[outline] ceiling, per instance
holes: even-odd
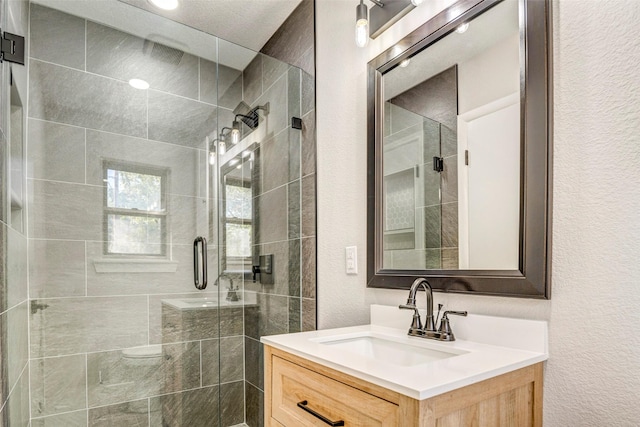
[[[145,0],[31,0],[36,3],[115,28],[133,35],[166,45],[228,66],[242,71],[302,0],[180,0],[180,7],[173,11],[163,11],[154,7]]]
[[[406,68],[397,67],[384,76],[384,94],[385,100],[390,99],[437,74],[453,66],[464,62],[487,50],[510,37],[517,37],[519,33],[519,0],[506,0],[477,17],[471,21],[467,31],[462,34],[453,32],[413,57]]]
[[[172,11],[165,11],[157,8],[145,0],[119,0],[127,3],[224,39],[258,52],[297,6],[302,0],[180,0],[180,6]]]

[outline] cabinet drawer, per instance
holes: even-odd
[[[357,427],[394,426],[398,425],[399,408],[395,404],[300,366],[273,355],[272,362],[272,389],[271,412],[274,419],[286,427],[311,426],[326,427],[330,424],[318,417],[322,416],[331,421],[343,420],[345,427]],[[308,410],[316,412],[319,416],[315,416],[297,405],[305,400]]]

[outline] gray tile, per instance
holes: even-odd
[[[441,146],[442,156],[446,157],[457,154],[457,130],[449,128],[443,125],[441,127]]]
[[[442,203],[458,202],[458,156],[456,155],[444,158],[444,169],[442,173]]]
[[[435,205],[424,208],[424,222],[425,244],[425,248],[440,248],[442,243],[441,235],[442,231],[441,205]]]
[[[147,296],[133,296],[131,297],[94,297],[36,300],[31,300],[31,357],[44,357],[114,349],[145,345],[148,341],[148,329]]]
[[[77,355],[31,360],[31,412],[33,417],[40,417],[83,409],[87,408],[87,394],[86,355]]]
[[[33,418],[31,421],[31,427],[87,427],[87,410],[82,410],[59,415],[57,415],[41,418]]]
[[[288,333],[289,326],[288,319],[289,308],[288,297],[273,295],[260,294],[258,297],[258,302],[260,307],[259,333],[257,338],[268,335],[272,335]]]
[[[143,351],[155,352],[156,356],[145,359],[137,358],[127,355],[139,349],[129,349],[87,354],[88,378],[88,402],[90,407],[100,406],[119,402],[128,401],[196,388],[200,386],[200,343],[196,341],[183,343],[158,345],[139,348]]]
[[[219,388],[214,386],[151,398],[150,403],[152,409],[155,405],[159,405],[160,410],[155,414],[152,412],[150,420],[150,427],[169,427],[198,426],[216,427],[219,426],[218,420],[219,402]]]
[[[103,232],[103,191],[101,187],[47,181],[29,180],[29,189],[32,199],[29,211],[29,235],[33,238],[65,239],[74,240],[102,240]]]
[[[218,339],[201,340],[202,375],[202,385],[205,386],[218,385],[220,382],[220,340]]]
[[[221,425],[226,426],[233,426],[244,422],[244,381],[237,381],[237,382],[221,384],[220,387],[220,415]]]
[[[289,181],[291,181],[299,179],[301,175],[301,157],[302,133],[300,130],[290,127],[287,131],[289,138]]]
[[[163,340],[162,317],[162,311],[165,304],[163,301],[172,299],[195,298],[217,298],[217,288],[212,286],[210,292],[197,292],[191,280],[188,284],[183,284],[185,288],[189,288],[195,292],[182,293],[160,294],[150,295],[148,296],[149,302],[149,342],[152,344],[157,344],[171,341],[167,339]],[[175,335],[172,330],[173,335]]]
[[[302,301],[302,331],[311,331],[316,330],[316,300],[303,298]]]
[[[302,298],[316,298],[316,238],[314,237],[302,239],[302,252],[301,256],[302,274]]]
[[[293,65],[299,65],[301,58],[314,44],[314,2],[310,0],[303,0],[300,4],[261,49],[261,52],[272,57]]]
[[[315,78],[311,75],[303,71],[301,75],[301,115],[304,116],[313,110],[315,110],[315,103],[316,105],[315,96]],[[385,105],[389,105],[386,102]]]
[[[199,195],[200,189],[205,187],[205,182],[200,182],[199,171],[200,166],[198,150],[179,146],[104,132],[87,131],[87,184],[104,186],[104,160],[134,164],[143,167],[150,167],[167,170],[167,193],[194,196]]]
[[[263,94],[262,79],[262,63],[263,55],[258,54],[243,71],[243,100],[248,104],[253,105],[256,100]]]
[[[263,89],[265,90],[278,80],[283,76],[289,72],[290,66],[286,63],[274,58],[262,54],[262,64],[263,70],[262,74],[263,82]]]
[[[198,57],[186,53],[180,50],[144,39],[93,22],[87,21],[87,71],[125,81],[135,78],[147,81],[152,89],[159,90],[183,96],[193,99],[198,99]]]
[[[302,237],[314,236],[316,233],[316,191],[315,174],[306,176],[302,180]]]
[[[304,72],[311,76],[315,76],[316,71],[315,58],[315,49],[313,45],[306,51],[305,51],[293,65],[297,66],[299,68]]]
[[[8,262],[7,261],[8,249],[7,245],[8,241],[8,227],[2,222],[0,222],[0,314],[9,308],[8,299],[8,291],[7,287],[9,283],[7,279],[7,273],[8,275],[7,266]],[[0,406],[5,400],[0,399]],[[1,386],[0,388],[0,394],[1,392]]]
[[[287,105],[288,99],[287,80],[286,75],[277,80],[271,87],[265,89],[265,91],[255,102],[251,103],[252,106],[269,104],[269,113],[261,123],[259,129],[267,136],[262,140],[266,140],[274,136],[288,127],[291,119],[288,116]],[[245,101],[246,99],[246,91],[245,93]]]
[[[6,204],[9,199],[7,197],[7,193],[8,189],[6,185],[0,185],[0,221],[7,223],[7,217],[8,209],[6,209]],[[0,158],[6,159],[7,143],[4,135],[0,128]],[[7,162],[3,161],[0,164],[0,178],[3,183],[7,182]],[[0,96],[2,96],[2,99],[6,99],[1,92],[4,85],[0,85]],[[2,114],[2,107],[5,103],[0,103],[0,114]],[[2,72],[0,72],[0,79],[2,76]],[[0,116],[1,121],[4,116]]]
[[[163,342],[176,342],[207,339],[230,336],[242,335],[243,330],[243,324],[242,307],[228,307],[220,309],[215,308],[211,308],[180,310],[168,304],[163,304],[162,309],[162,336]]]
[[[441,173],[437,172],[433,170],[433,163],[429,163],[421,166],[420,170],[423,181],[424,192],[417,197],[416,202],[416,207],[429,206],[440,204],[440,195]]]
[[[256,223],[256,243],[265,243],[286,240],[288,234],[287,213],[288,209],[286,201],[287,193],[287,189],[283,186],[263,194],[257,198],[256,202],[258,209],[254,219]]]
[[[234,110],[238,104],[242,101],[242,72],[224,65],[209,61],[201,58],[200,61],[200,99],[205,102]]]
[[[220,382],[222,383],[243,380],[244,376],[243,356],[244,354],[244,340],[243,336],[235,336],[233,337],[226,337],[220,338]]]
[[[85,241],[37,240],[30,240],[30,259],[29,270],[30,286],[29,290],[31,298],[44,298],[85,295]]]
[[[458,248],[446,248],[442,250],[442,269],[448,269],[457,270],[459,267],[459,261]]]
[[[116,426],[139,427],[149,427],[149,422],[148,399],[135,402],[130,402],[107,406],[89,409],[88,419],[89,418],[88,426],[92,427],[107,427]]]
[[[300,196],[300,179],[290,183],[287,187],[288,215],[288,237],[291,239],[300,238],[301,215],[300,206],[301,201]]]
[[[458,246],[458,203],[448,203],[442,205],[442,247],[451,248]]]
[[[396,105],[391,104],[390,109],[390,115],[391,133],[394,134],[414,126],[422,124],[423,118],[419,115]]]
[[[152,294],[179,292],[185,293],[194,290],[193,281],[193,245],[173,245],[165,250],[171,254],[171,260],[162,258],[167,262],[177,263],[176,272],[159,272],[151,270],[146,270],[146,264],[127,264],[123,266],[129,268],[120,272],[97,272],[96,268],[99,263],[107,258],[104,254],[104,242],[87,242],[87,295],[92,296]],[[155,262],[161,262],[161,259],[156,259]]]
[[[29,119],[28,140],[29,147],[28,154],[28,168],[27,177],[32,178],[81,183],[85,183],[85,130],[81,128],[33,119]]]
[[[303,117],[302,141],[301,144],[301,170],[302,176],[306,176],[315,173],[316,169],[316,133],[315,110],[312,110],[311,112]]]
[[[288,132],[280,132],[276,136],[261,144],[261,160],[262,182],[262,191],[266,192],[282,185],[290,181],[289,172],[289,143]]]
[[[245,389],[246,422],[249,427],[264,427],[264,392],[253,385],[247,382]]]
[[[126,82],[122,82],[34,60],[30,64],[29,113],[30,117],[134,136],[146,137],[147,124],[146,91],[140,91],[133,88]]]
[[[7,308],[14,306],[26,300],[27,299],[28,281],[28,244],[25,236],[11,228],[7,227],[5,230],[6,240],[6,281],[6,286],[5,301]],[[3,223],[1,227],[6,227]]]
[[[264,389],[264,381],[263,344],[257,340],[249,337],[245,337],[245,353],[244,357],[245,363],[246,381],[260,389]]]
[[[288,288],[287,295],[299,297],[301,293],[301,242],[299,239],[288,240],[287,276]]]
[[[288,312],[289,320],[289,325],[288,332],[291,333],[301,332],[302,328],[301,321],[301,298],[289,298],[289,314]]]
[[[28,369],[25,369],[19,379],[16,383],[0,416],[4,426],[10,426],[27,427],[29,423],[29,374]]]
[[[192,100],[150,90],[148,94],[149,112],[148,116],[149,124],[149,139],[195,148],[206,149],[205,137],[215,130],[217,125],[217,109],[213,106]]]
[[[30,4],[30,56],[39,59],[78,69],[84,69],[85,65],[85,20],[59,11],[35,4]]]
[[[8,394],[11,388],[11,384],[9,384],[8,369],[9,362],[8,357],[0,357],[0,372],[3,374],[0,378],[0,405],[4,405],[8,396]],[[4,353],[6,353],[5,347],[8,347],[8,327],[7,323],[8,312],[0,313],[0,349]],[[0,421],[2,421],[1,416]]]
[[[302,95],[301,92],[301,70],[295,67],[289,67],[288,74],[288,117],[302,117],[301,100]],[[274,59],[269,58],[269,61],[275,61],[280,62]]]
[[[4,313],[0,321],[2,325],[0,328],[3,333],[3,343],[6,347],[3,352],[4,361],[3,362],[4,367],[2,385],[8,388],[5,390],[10,390],[18,384],[29,359],[28,344],[28,303],[26,301]]]

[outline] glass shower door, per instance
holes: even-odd
[[[221,396],[244,401],[244,386],[242,374],[243,310],[241,306],[220,310],[216,278],[218,274],[216,205],[215,168],[209,164],[208,135],[217,133],[219,117],[225,114],[219,104],[217,38],[119,2],[106,9],[107,2],[57,2],[56,9],[31,3],[30,69],[28,115],[28,157],[31,326],[31,410],[34,424],[135,426],[235,425],[244,421],[244,405],[220,411]],[[210,285],[202,292],[194,288],[193,239],[202,235],[208,242]],[[221,385],[220,348],[230,353],[240,368]]]

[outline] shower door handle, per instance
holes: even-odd
[[[199,235],[194,241],[194,284],[197,289],[202,290],[206,288],[207,284],[207,243],[205,238]]]

